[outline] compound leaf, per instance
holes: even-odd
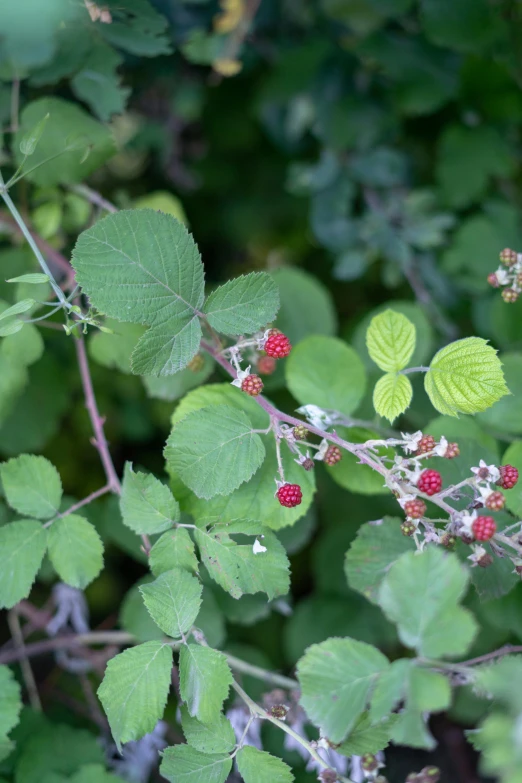
[[[221,713],[216,720],[209,724],[204,724],[196,718],[191,716],[186,706],[181,706],[181,723],[184,734],[188,743],[197,750],[203,753],[208,754],[230,753],[234,749],[236,742],[236,738],[230,721]]]
[[[152,573],[157,577],[161,574],[174,568],[179,568],[195,573],[198,569],[198,562],[195,552],[194,544],[187,530],[183,528],[179,528],[165,533],[156,541],[149,554],[149,563]]]

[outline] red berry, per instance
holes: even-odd
[[[423,517],[426,512],[427,508],[426,504],[419,498],[418,498],[405,502],[404,509],[408,517],[415,519],[419,519]]]
[[[417,450],[417,454],[424,454],[433,450],[436,444],[435,438],[430,435],[423,435],[418,444]]]
[[[302,492],[300,486],[296,484],[287,484],[289,483],[283,485],[277,490],[276,495],[281,505],[290,508],[300,505],[302,501]]]
[[[499,288],[500,284],[496,274],[495,272],[491,273],[487,276],[487,282],[494,288]]]
[[[513,249],[506,248],[500,252],[500,261],[507,266],[511,266],[515,264],[517,260],[517,254]]]
[[[497,528],[495,520],[491,517],[487,516],[479,516],[472,524],[472,530],[474,537],[477,541],[487,541],[491,539],[495,533]]]
[[[519,294],[515,289],[511,288],[506,288],[502,291],[501,295],[506,303],[513,303],[517,301]]]
[[[460,454],[460,450],[458,445],[456,442],[448,443],[448,445],[444,457],[448,459],[452,459],[458,457]]]
[[[292,347],[288,338],[284,334],[277,332],[277,333],[269,335],[264,345],[265,353],[270,357],[278,359],[283,358],[288,356]]]
[[[517,483],[519,475],[518,469],[516,467],[509,465],[499,467],[500,474],[500,478],[497,482],[497,485],[501,486],[504,489],[510,489],[514,487]]]
[[[259,356],[257,363],[257,369],[261,374],[266,375],[272,375],[276,368],[276,362],[273,357],[267,356]]]
[[[259,376],[254,374],[250,374],[242,381],[241,388],[242,390],[251,396],[258,396],[261,392],[263,388],[263,382]]]
[[[440,491],[442,487],[442,478],[439,472],[432,469],[427,469],[422,472],[417,482],[417,486],[420,491],[430,496],[434,495]]]
[[[498,491],[494,491],[487,497],[485,503],[485,507],[491,510],[496,511],[502,510],[505,504],[505,498],[503,494]]]
[[[341,450],[338,446],[334,445],[330,445],[327,450],[324,457],[324,462],[330,466],[337,464],[342,458],[342,454]]]

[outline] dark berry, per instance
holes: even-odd
[[[500,252],[500,261],[507,266],[511,266],[515,264],[517,260],[517,253],[513,250],[509,248],[506,248]]]
[[[300,505],[302,501],[302,492],[300,486],[296,484],[287,484],[282,485],[277,491],[276,495],[281,505],[290,508]]]
[[[430,435],[423,435],[418,444],[417,450],[417,454],[424,454],[431,451],[435,448],[436,442],[434,437]]]
[[[489,554],[485,553],[476,561],[478,566],[482,568],[486,568],[492,565],[493,561],[493,557]]]
[[[440,541],[441,545],[450,551],[454,549],[456,541],[455,536],[450,533],[446,532],[442,535]]]
[[[512,303],[516,302],[519,296],[519,292],[518,292],[513,288],[507,288],[504,289],[501,293],[503,300],[507,303]]]
[[[472,544],[474,540],[473,536],[464,531],[465,532],[462,532],[460,536],[461,540],[463,543],[468,545]]]
[[[314,460],[308,457],[307,457],[300,463],[305,470],[309,471],[314,469],[315,465]]]
[[[257,368],[258,372],[264,375],[269,375],[273,374],[276,368],[276,362],[274,358],[269,356],[260,356],[257,361]]]
[[[415,524],[410,521],[407,520],[401,523],[401,532],[406,536],[410,537],[415,533],[416,529],[416,528]]]
[[[460,455],[460,451],[458,443],[454,442],[448,444],[444,457],[447,459],[452,459],[457,457]]]
[[[293,432],[294,438],[297,440],[304,440],[307,438],[308,432],[307,428],[303,425],[298,425],[294,427]]]
[[[342,453],[341,449],[337,446],[332,444],[328,448],[325,454],[324,458],[324,462],[330,466],[337,464],[342,458]]]
[[[254,374],[250,374],[242,381],[241,388],[244,392],[253,397],[258,396],[261,392],[263,388],[263,381],[259,376]]]
[[[497,288],[500,286],[496,273],[492,272],[494,273],[490,273],[487,277],[487,281],[492,287]]]
[[[283,334],[278,332],[278,333],[270,335],[267,339],[264,346],[265,353],[270,357],[278,359],[286,357],[289,355],[292,347],[288,338]]]
[[[379,764],[376,758],[373,754],[367,753],[362,756],[361,761],[361,766],[364,772],[375,772],[379,768]]]
[[[427,508],[426,504],[419,498],[417,498],[406,502],[404,506],[404,510],[408,517],[415,519],[420,519],[425,515]]]
[[[519,475],[518,469],[516,467],[509,465],[499,466],[500,475],[500,479],[497,481],[497,485],[501,486],[504,489],[510,489],[514,487],[517,483]]]
[[[325,769],[319,773],[319,778],[318,778],[321,783],[336,783],[339,779],[337,773],[332,769]]]
[[[491,539],[495,533],[497,528],[495,520],[491,517],[487,516],[479,516],[472,524],[472,530],[475,540],[480,541],[487,541]]]
[[[282,704],[278,704],[273,706],[270,710],[270,714],[275,718],[280,720],[284,720],[288,713],[288,707]]]
[[[196,354],[188,364],[187,368],[194,373],[200,372],[203,368],[205,363],[202,354]]]
[[[494,511],[498,511],[503,509],[505,504],[505,497],[502,493],[498,491],[494,491],[487,497],[484,505],[489,509]]]
[[[430,496],[434,495],[440,491],[442,487],[442,478],[439,472],[432,469],[427,469],[422,472],[418,479],[417,486],[420,491]]]

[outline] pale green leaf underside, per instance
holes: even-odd
[[[132,463],[126,463],[125,467],[120,500],[120,508],[124,524],[138,534],[152,534],[162,532],[172,527],[175,521],[179,520],[180,511],[179,506],[168,487],[152,475],[133,471]]]
[[[278,288],[275,282],[268,274],[261,272],[247,275],[229,281],[215,290],[208,298],[205,304],[204,310],[212,327],[219,332],[229,335],[251,334],[275,319],[279,306],[279,295]]]
[[[40,523],[34,520],[20,520],[0,527],[0,608],[11,608],[22,599],[28,596],[46,550],[47,542],[46,531]]]
[[[234,731],[230,722],[223,714],[220,714],[216,720],[209,724],[205,724],[190,715],[187,707],[183,705],[181,708],[181,723],[184,734],[188,743],[197,750],[207,754],[223,754],[232,752],[236,743]]]
[[[195,552],[194,544],[187,530],[182,528],[165,532],[156,542],[152,548],[149,555],[149,563],[151,571],[156,577],[165,572],[175,568],[179,568],[195,573],[198,569],[198,562]]]
[[[0,713],[0,737],[4,736],[16,726],[19,720],[19,714],[22,708],[21,689],[11,670],[6,666],[0,664],[0,703],[2,706]]]
[[[404,375],[389,372],[382,376],[377,382],[374,389],[373,398],[373,404],[376,411],[379,415],[388,419],[391,423],[408,408],[411,402],[413,391],[409,378]]]
[[[237,763],[239,771],[245,783],[286,783],[292,783],[295,779],[290,768],[280,759],[273,756],[267,752],[263,751],[251,746],[245,746],[237,753]]]
[[[220,652],[211,648],[194,644],[182,645],[180,653],[179,671],[180,683],[180,694],[191,716],[206,724],[211,723],[219,719],[223,703],[227,697],[232,680],[232,675],[225,656]]]
[[[383,749],[389,744],[391,730],[394,723],[395,716],[388,716],[385,720],[380,722],[376,725],[372,725],[368,713],[364,713],[359,719],[347,738],[340,746],[336,748],[336,752],[346,756],[357,755],[361,756],[367,753],[374,754]]]
[[[187,745],[180,744],[168,748],[164,751],[160,771],[161,775],[171,783],[225,783],[232,767],[232,760],[228,754],[205,754]]]
[[[75,277],[94,306],[102,312],[121,321],[144,324],[151,327],[138,342],[132,356],[132,371],[142,375],[170,375],[184,368],[198,350],[201,337],[201,330],[198,315],[204,301],[204,272],[198,249],[186,228],[172,216],[147,209],[124,211],[108,216],[80,235],[73,253],[73,265],[77,273]]]
[[[180,638],[190,629],[197,617],[201,605],[202,587],[198,580],[185,570],[175,568],[160,575],[154,582],[143,585],[139,588],[151,617],[161,630],[173,638]]]
[[[100,572],[103,566],[103,544],[94,526],[83,517],[71,514],[56,520],[49,529],[48,534],[49,555],[52,563],[61,580],[74,587],[84,589]]]
[[[17,511],[21,514],[42,519],[48,519],[58,514],[62,493],[62,489],[60,477],[56,469],[45,457],[25,454],[12,459],[0,466],[0,474],[7,502]]]
[[[456,416],[460,413],[471,414],[483,411],[509,392],[505,381],[501,363],[495,350],[483,338],[471,337],[454,342],[439,351],[432,360],[429,371],[425,377],[425,389],[434,407],[445,415]]]
[[[373,318],[367,331],[366,342],[369,354],[372,360],[385,372],[394,373],[406,367],[412,356],[416,343],[416,330],[414,324],[402,314],[389,309]]]

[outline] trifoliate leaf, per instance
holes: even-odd
[[[22,599],[28,596],[41,564],[47,545],[46,531],[40,523],[34,520],[20,520],[0,527],[0,608],[11,608]]]
[[[11,670],[6,666],[0,664],[0,702],[2,705],[2,709],[0,713],[0,736],[4,736],[14,728],[19,721],[19,715],[22,708],[21,689]]]
[[[379,675],[386,671],[389,665],[387,658],[378,650],[370,645],[350,639],[331,638],[320,644],[311,645],[297,664],[297,676],[301,686],[301,697],[300,702],[311,720],[331,742],[340,743],[345,739],[367,707],[371,693],[378,679]]]
[[[383,749],[389,744],[390,740],[391,731],[395,721],[395,716],[389,715],[382,721],[375,725],[372,724],[368,713],[364,713],[358,720],[353,729],[346,740],[336,748],[336,752],[346,756],[356,755],[361,756],[367,753],[375,754]]]
[[[393,564],[383,581],[379,593],[378,603],[390,619],[397,624],[400,639],[406,646],[416,649],[421,656],[432,658],[438,658],[445,655],[451,656],[465,654],[474,637],[477,629],[475,620],[469,612],[458,605],[466,590],[468,582],[468,574],[455,555],[445,553],[434,547],[429,547],[421,553],[405,553]]]
[[[152,573],[157,576],[174,568],[178,568],[193,572],[198,571],[198,562],[195,552],[194,544],[187,530],[183,528],[178,529],[166,532],[158,539],[152,548],[149,555],[149,563]]]
[[[380,415],[388,419],[391,423],[408,408],[411,402],[413,391],[409,378],[404,375],[389,372],[382,376],[376,383],[373,394],[373,404],[376,412]]]
[[[295,779],[290,768],[279,758],[274,757],[270,753],[258,749],[252,746],[243,746],[237,755],[237,763],[239,771],[245,783],[276,783],[292,783]]]
[[[45,457],[25,454],[8,461],[0,466],[0,475],[8,504],[21,514],[42,519],[48,519],[58,514],[62,493],[62,489],[60,477],[55,467]]]
[[[77,272],[76,278],[93,305],[102,312],[121,321],[142,324],[151,327],[138,342],[132,356],[132,369],[136,374],[161,376],[170,375],[184,368],[198,351],[201,338],[201,328],[198,315],[204,299],[204,274],[200,256],[192,237],[184,226],[173,217],[151,210],[127,210],[108,216],[81,234],[73,251],[73,265]]]
[[[208,499],[218,495],[228,495],[244,482],[249,480],[261,465],[265,456],[265,449],[259,435],[254,432],[252,425],[245,413],[230,407],[219,405],[201,409],[191,414],[175,425],[167,442],[165,453],[168,469],[177,474],[186,485],[199,497]]]
[[[164,751],[159,773],[171,783],[225,783],[232,767],[232,760],[228,754],[205,754],[187,745],[179,744],[168,748]]]
[[[179,506],[168,487],[152,475],[133,471],[132,464],[127,462],[125,466],[120,503],[120,508],[124,524],[139,534],[152,534],[162,532],[172,527],[179,518],[180,514]]]
[[[509,392],[505,381],[501,363],[497,356],[497,352],[482,338],[472,337],[456,341],[441,349],[435,356],[425,377],[425,389],[434,407],[441,413],[455,417],[460,413],[470,414],[485,410]]]
[[[183,569],[175,568],[162,574],[154,582],[140,586],[140,590],[149,613],[158,626],[168,635],[174,638],[180,638],[190,629],[197,617],[201,605],[202,587],[196,578]]]
[[[209,724],[205,724],[190,715],[187,707],[183,705],[181,708],[181,724],[186,739],[190,746],[203,753],[208,754],[223,754],[232,752],[236,743],[235,733],[229,720],[221,713],[216,720]]]
[[[81,516],[70,514],[53,522],[48,531],[48,537],[49,555],[52,563],[61,580],[74,587],[84,589],[100,572],[103,566],[103,544],[94,526]]]
[[[218,720],[222,709],[223,703],[228,696],[233,677],[224,654],[214,649],[196,644],[189,644],[181,646],[179,664],[180,690],[181,698],[185,703],[191,716],[206,724],[210,724]]]
[[[217,331],[227,335],[251,334],[266,325],[273,321],[279,308],[279,295],[277,286],[273,279],[265,272],[248,274],[229,281],[215,290],[207,299],[204,309],[210,324]]]
[[[120,653],[108,662],[103,682],[98,690],[98,695],[107,715],[114,740],[121,751],[121,743],[139,739],[146,734],[152,732],[157,722],[163,715],[171,682],[172,650],[169,646],[159,641],[150,641]]]
[[[370,357],[380,369],[388,373],[394,373],[406,367],[410,360],[416,345],[416,330],[414,324],[405,316],[401,313],[389,309],[374,317],[371,322],[366,334],[366,343]]]

